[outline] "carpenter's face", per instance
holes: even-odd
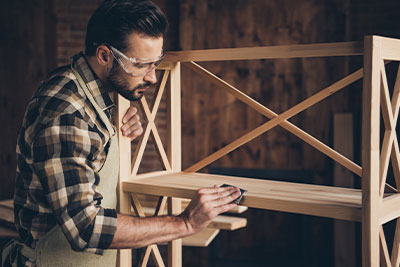
[[[112,89],[116,91],[121,95],[131,101],[139,100],[150,85],[154,84],[157,80],[155,72],[155,68],[161,61],[163,53],[163,37],[155,38],[146,36],[142,34],[133,33],[128,36],[128,50],[123,52],[111,48],[114,57],[113,65],[106,79]],[[137,60],[129,60],[129,58],[135,59]],[[119,59],[118,62],[115,58]]]

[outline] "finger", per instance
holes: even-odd
[[[213,187],[206,187],[198,189],[198,193],[201,194],[213,194],[217,192],[218,189],[219,191],[219,187],[215,187],[215,186]]]
[[[218,214],[220,214],[228,211],[236,207],[238,205],[235,203],[229,203],[224,205],[223,205],[216,207],[215,207],[214,211]]]
[[[216,193],[212,194],[214,195],[214,198],[223,198],[232,194],[235,192],[240,192],[240,189],[236,187],[222,187],[224,188],[219,188]]]
[[[141,135],[143,132],[143,128],[140,128],[138,129],[129,135],[126,137],[128,137],[132,140],[133,140],[137,137]]]
[[[128,122],[130,118],[136,114],[137,114],[137,108],[135,107],[131,107],[133,106],[129,107],[126,113],[123,118],[122,122],[124,123]]]
[[[227,191],[231,191],[232,192],[236,190],[240,190],[236,187],[231,186],[229,187],[221,187],[214,185],[214,187],[207,187],[199,189],[198,192],[202,194],[215,194]]]
[[[241,191],[237,188],[233,187],[229,188],[224,188],[220,190],[216,190],[216,192],[210,194],[211,196],[210,200],[218,200],[222,198],[224,198],[228,196],[237,191]]]
[[[139,115],[135,114],[134,116],[130,117],[130,119],[125,123],[123,125],[121,129],[124,131],[128,130],[128,129],[136,124],[140,124],[141,125],[140,119]]]
[[[123,130],[126,135],[128,135],[133,132],[137,130],[142,128],[142,125],[140,121],[139,121],[135,123],[128,126],[128,125],[123,126],[124,130]]]
[[[230,203],[236,199],[241,195],[241,192],[239,191],[235,191],[230,194],[224,197],[222,197],[215,201],[217,201],[218,206],[224,205]]]

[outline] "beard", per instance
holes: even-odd
[[[137,90],[139,89],[143,89],[153,84],[150,82],[143,83],[135,86],[136,87],[130,88],[129,82],[125,81],[127,80],[122,78],[122,76],[121,72],[123,71],[121,67],[120,67],[118,63],[114,62],[114,63],[107,78],[107,81],[112,88],[122,96],[127,99],[131,101],[137,101],[139,100],[143,97],[144,93]]]

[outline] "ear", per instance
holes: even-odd
[[[97,62],[101,65],[107,65],[112,61],[112,57],[110,49],[105,45],[101,45],[97,47],[96,52],[96,56]]]

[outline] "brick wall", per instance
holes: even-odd
[[[77,0],[55,0],[54,6],[57,25],[56,27],[57,31],[57,65],[63,65],[69,63],[71,56],[84,49],[84,45],[86,26],[91,15],[102,0],[87,0],[83,1]]]

